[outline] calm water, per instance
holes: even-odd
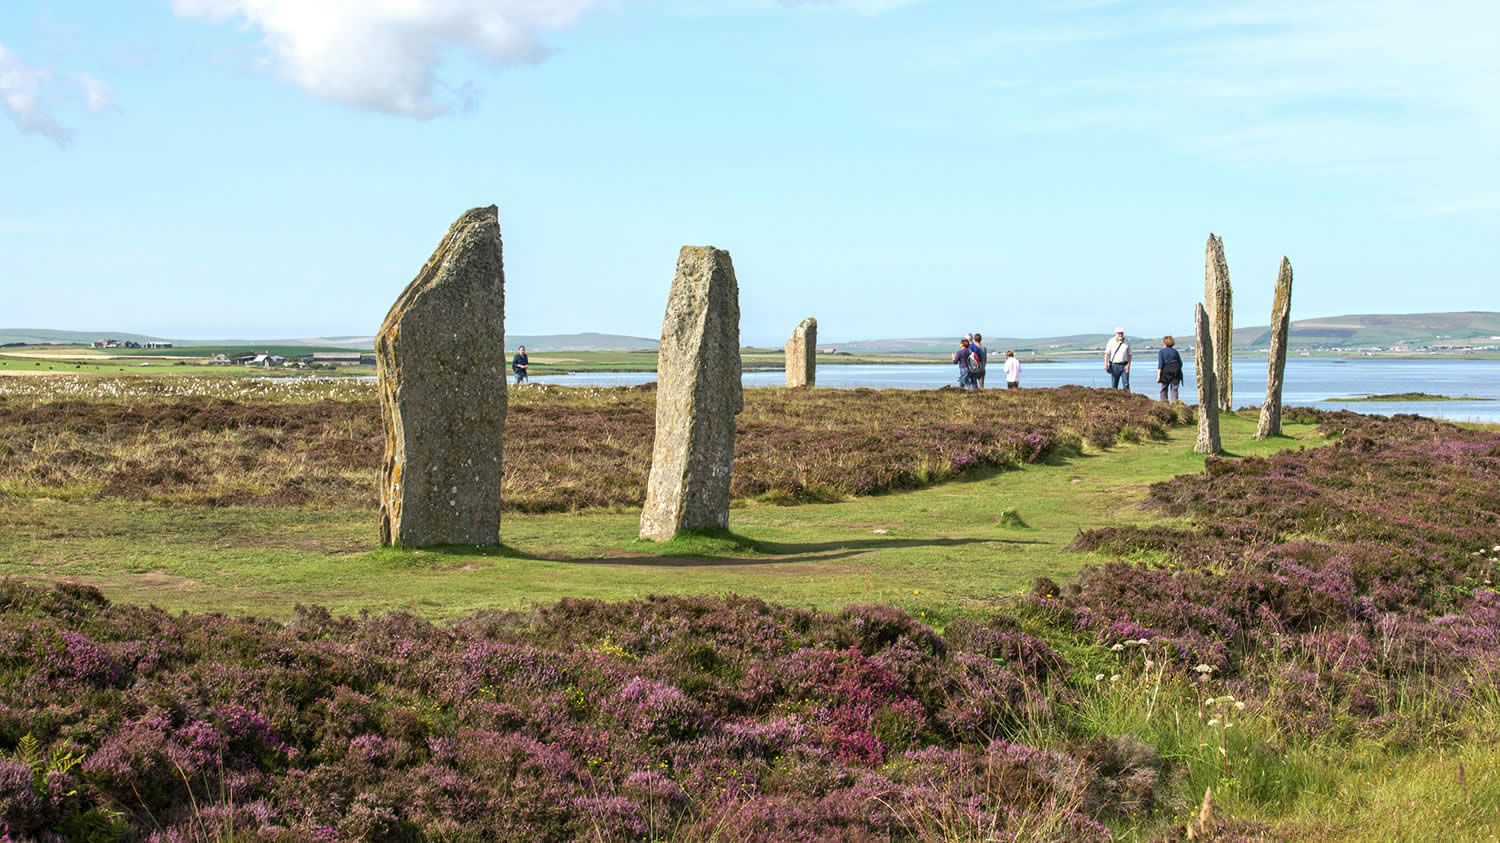
[[[1406,360],[1354,358],[1342,363],[1329,358],[1293,358],[1288,361],[1283,396],[1284,404],[1382,414],[1412,413],[1458,420],[1500,422],[1500,360]],[[956,366],[942,365],[820,365],[816,373],[819,388],[884,388],[929,389],[957,383]],[[1100,361],[1088,360],[1027,364],[1023,357],[1022,387],[1045,387],[1073,384],[1106,388],[1110,381]],[[1260,404],[1264,400],[1267,366],[1265,357],[1236,358],[1234,365],[1234,405]],[[533,377],[534,382],[576,386],[612,386],[635,385],[655,380],[655,372],[588,373]],[[1493,399],[1485,401],[1345,403],[1339,400],[1365,395],[1416,392]],[[1143,359],[1131,382],[1133,391],[1156,396],[1154,359]],[[785,375],[779,371],[746,372],[743,381],[746,386],[783,386]],[[1196,403],[1191,358],[1185,357],[1186,370],[1182,398]],[[998,365],[986,385],[1005,387]]]

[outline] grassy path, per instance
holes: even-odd
[[[1202,458],[1191,453],[1194,430],[1180,427],[1167,441],[1117,446],[1109,451],[904,493],[797,507],[743,506],[731,512],[732,539],[685,539],[663,546],[636,541],[637,512],[506,516],[501,527],[505,548],[493,552],[376,550],[374,513],[344,510],[174,507],[114,502],[28,500],[0,506],[0,573],[30,580],[68,579],[98,585],[113,600],[156,604],[173,609],[286,616],[296,603],[318,603],[340,612],[400,609],[431,617],[452,616],[483,608],[511,608],[573,596],[617,600],[657,593],[742,593],[788,604],[831,608],[860,602],[900,605],[938,624],[991,598],[1024,590],[1036,576],[1067,578],[1092,557],[1065,550],[1080,529],[1154,520],[1156,515],[1139,507],[1147,484],[1201,469]],[[1245,455],[1319,441],[1311,428],[1288,429],[1295,441],[1254,442],[1252,421],[1225,418],[1225,448]],[[1009,523],[1005,511],[1017,512],[1025,527]]]

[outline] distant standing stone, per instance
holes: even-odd
[[[737,284],[729,252],[709,247],[684,246],[681,250],[666,309],[659,351],[655,441],[640,531],[640,538],[665,542],[682,529],[727,527],[735,432],[735,417],[743,409]]]
[[[1282,434],[1282,395],[1289,340],[1290,310],[1293,276],[1291,264],[1287,258],[1283,257],[1275,289],[1271,319],[1272,335],[1268,365],[1268,379],[1266,399],[1262,407],[1255,438],[1261,439]]]
[[[1198,453],[1211,455],[1222,451],[1218,420],[1218,402],[1216,376],[1212,364],[1214,348],[1210,322],[1204,307],[1201,303],[1195,306],[1195,368],[1198,392],[1198,435],[1194,450]]]
[[[1206,250],[1205,303],[1210,322],[1214,352],[1211,362],[1216,380],[1219,411],[1227,413],[1233,412],[1232,359],[1232,291],[1222,238],[1210,233]]]
[[[445,544],[494,545],[499,541],[502,441],[507,405],[504,347],[504,283],[502,245],[496,206],[466,210],[451,227],[425,265],[392,306],[376,338],[377,368],[385,444],[381,481],[381,544],[414,547]]]
[[[817,323],[815,318],[810,317],[800,322],[785,346],[786,387],[814,387],[816,378],[816,357]]]

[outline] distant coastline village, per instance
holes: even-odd
[[[308,354],[288,356],[266,352],[250,352],[232,356],[222,353],[215,354],[207,360],[207,365],[222,366],[242,366],[268,368],[329,368],[367,366],[375,366],[375,354],[355,351],[342,352],[312,352]],[[91,342],[90,347],[97,349],[170,349],[174,347],[173,342],[159,341],[139,342],[106,338]]]

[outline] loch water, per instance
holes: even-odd
[[[1353,358],[1346,359],[1294,357],[1288,360],[1283,393],[1283,404],[1378,414],[1412,413],[1461,421],[1500,422],[1500,360]],[[819,388],[934,389],[957,384],[957,367],[945,364],[823,364],[816,367]],[[1023,358],[1022,387],[1049,387],[1070,384],[1108,388],[1110,380],[1100,361],[1075,359],[1056,362],[1028,362]],[[1263,356],[1236,357],[1233,368],[1235,406],[1258,405],[1264,400],[1268,360]],[[654,381],[656,372],[618,372],[536,376],[532,382],[576,386],[626,386]],[[1414,392],[1487,400],[1424,402],[1348,402],[1361,396]],[[1138,356],[1131,378],[1131,390],[1156,397],[1154,354]],[[742,378],[746,387],[784,385],[782,370],[747,371]],[[1192,358],[1186,357],[1182,399],[1196,403]],[[1005,388],[1003,373],[998,364],[987,380],[987,388]]]

